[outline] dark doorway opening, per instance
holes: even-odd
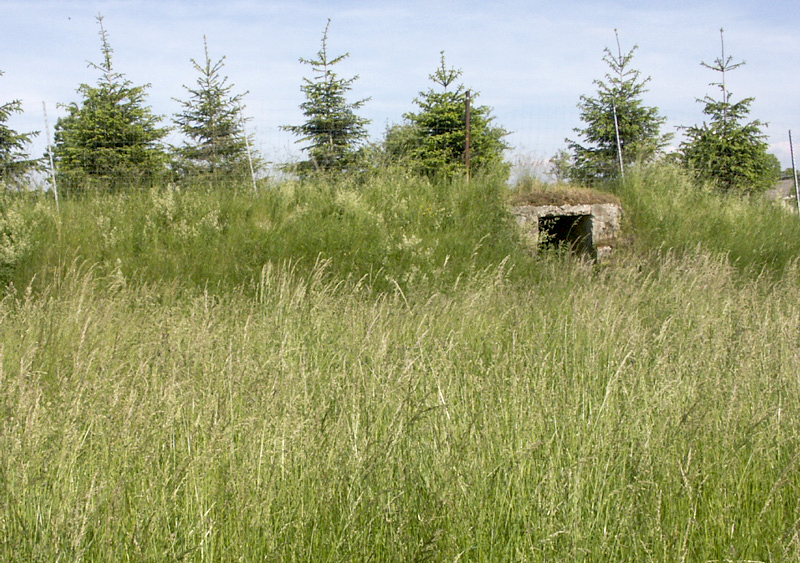
[[[592,238],[592,215],[553,215],[539,218],[539,239],[541,245],[563,248],[569,251],[595,259],[596,253]]]

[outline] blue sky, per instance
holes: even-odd
[[[300,84],[311,71],[297,59],[316,55],[328,17],[332,19],[328,44],[331,55],[351,53],[336,69],[341,77],[357,76],[351,99],[371,98],[360,113],[371,120],[370,133],[378,140],[388,124],[401,122],[403,113],[414,110],[413,98],[431,85],[427,77],[439,63],[440,51],[445,51],[448,65],[462,69],[464,85],[481,94],[476,103],[491,106],[497,123],[510,131],[511,158],[531,163],[548,159],[581,124],[576,106],[581,95],[595,94],[593,80],[603,78],[608,69],[602,60],[604,47],[615,46],[614,28],[619,30],[623,50],[639,45],[632,65],[652,80],[643,101],[658,108],[667,119],[665,130],[676,133],[675,146],[681,138],[677,127],[702,123],[703,117],[697,98],[719,92],[709,84],[719,78],[699,65],[720,56],[720,27],[725,29],[726,54],[748,63],[727,76],[733,100],[754,96],[751,117],[768,123],[768,142],[785,167],[790,165],[788,131],[800,140],[798,94],[800,87],[800,2],[743,0],[707,1],[562,0],[558,2],[443,0],[304,0],[211,2],[202,0],[0,1],[0,71],[0,103],[21,98],[25,112],[10,122],[18,131],[44,130],[43,101],[47,106],[50,128],[64,111],[56,105],[80,100],[76,88],[82,83],[95,84],[98,74],[86,64],[101,59],[96,15],[101,12],[114,54],[115,67],[136,85],[149,83],[148,101],[156,113],[168,118],[180,108],[174,98],[188,98],[183,85],[194,85],[197,76],[189,60],[203,57],[203,35],[207,36],[211,57],[226,56],[225,71],[237,92],[249,91],[244,101],[258,149],[268,160],[285,161],[300,155],[294,137],[278,127],[302,123]],[[44,150],[44,131],[33,149],[38,154]]]

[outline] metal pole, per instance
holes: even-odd
[[[466,90],[466,116],[465,120],[466,136],[465,161],[467,177],[468,182],[470,178],[471,158],[471,94],[470,90]]]
[[[798,178],[795,163],[791,130],[789,130],[789,136],[790,150],[792,165],[793,175],[795,190],[796,198],[798,205],[798,213],[800,213],[800,190],[798,190]]]
[[[57,211],[60,214],[58,193],[54,168],[54,164],[51,140],[46,107],[46,102],[42,102],[44,116],[45,126],[47,136],[49,160],[50,165],[51,181],[52,183]]]
[[[619,130],[618,117],[617,118],[616,106],[615,102],[612,102],[615,130],[616,140],[618,152],[618,156],[620,172],[623,183],[625,179],[624,174],[624,169],[623,160]]]
[[[257,185],[254,170],[249,141],[246,130],[245,126],[245,122],[242,111],[242,107],[239,106],[240,121],[241,123],[242,131],[245,141],[248,160],[251,176],[254,191],[257,191]]]

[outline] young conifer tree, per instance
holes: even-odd
[[[19,133],[7,125],[8,121],[13,114],[22,113],[22,105],[20,100],[14,100],[0,105],[0,186],[21,188],[27,174],[37,168],[39,161],[30,157],[26,150],[27,146],[39,132]],[[0,77],[4,73],[0,71]]]
[[[90,63],[90,67],[100,71],[101,75],[95,87],[83,83],[77,90],[83,99],[80,103],[66,105],[67,115],[58,120],[55,127],[54,155],[60,187],[67,192],[91,189],[116,189],[128,185],[150,184],[163,178],[166,170],[167,156],[160,142],[169,130],[159,126],[160,117],[154,115],[146,103],[146,90],[150,85],[135,86],[122,74],[116,71],[112,63],[112,52],[101,15],[97,19],[100,29],[102,60],[100,64]]]
[[[204,61],[200,64],[194,59],[190,60],[199,74],[196,88],[183,87],[191,94],[188,101],[175,100],[182,105],[182,111],[173,118],[178,128],[189,140],[176,150],[178,158],[177,166],[181,175],[188,178],[207,177],[214,181],[227,180],[240,180],[250,172],[249,143],[243,126],[248,119],[244,118],[242,101],[247,92],[232,95],[234,85],[228,83],[228,77],[221,75],[225,56],[213,63],[209,55],[207,41],[204,36]]]
[[[744,193],[764,190],[773,186],[780,175],[780,163],[774,155],[767,153],[768,145],[765,140],[766,136],[761,129],[765,124],[757,120],[745,122],[750,112],[750,104],[755,100],[751,96],[736,103],[731,103],[726,81],[726,73],[742,66],[746,62],[732,63],[732,56],[725,57],[724,29],[720,29],[722,55],[711,65],[704,62],[700,65],[721,74],[721,82],[710,84],[720,88],[722,100],[716,100],[708,95],[697,101],[704,104],[703,113],[710,117],[710,123],[684,128],[686,139],[680,146],[682,163],[701,181],[707,181],[722,191]]]
[[[327,42],[330,23],[329,19],[322,37],[322,46],[315,59],[300,59],[301,63],[310,65],[315,75],[313,79],[304,78],[304,84],[300,87],[307,99],[300,106],[307,120],[302,124],[293,126],[283,126],[283,129],[291,132],[300,137],[297,142],[309,143],[302,149],[308,153],[308,160],[300,163],[298,167],[301,174],[317,171],[341,171],[352,169],[360,159],[364,142],[367,137],[366,127],[371,121],[355,114],[370,98],[348,103],[346,96],[358,76],[346,80],[337,76],[332,67],[349,57],[349,52],[331,59],[328,53]]]
[[[624,168],[635,163],[647,162],[656,158],[672,138],[672,134],[662,134],[660,130],[667,119],[659,115],[658,108],[646,106],[641,98],[651,78],[641,79],[640,71],[632,68],[631,64],[637,45],[626,53],[622,51],[616,29],[617,53],[606,47],[603,59],[611,69],[604,80],[595,80],[598,89],[596,97],[582,96],[578,105],[581,119],[587,126],[573,130],[583,139],[579,141],[566,139],[571,157],[569,175],[572,180],[584,183],[592,183],[618,176]]]
[[[466,174],[466,148],[467,130],[466,126],[467,90],[463,84],[455,84],[462,73],[461,69],[447,68],[444,52],[441,52],[440,66],[428,77],[437,86],[420,93],[414,101],[419,108],[419,112],[409,112],[404,115],[405,123],[388,128],[383,148],[390,161],[404,163],[423,175],[449,178],[461,174]],[[493,124],[490,107],[473,105],[470,109],[470,166],[473,171],[493,167],[503,167],[503,151],[509,147],[502,139],[508,134],[506,130]],[[471,93],[472,100],[478,97],[478,93]]]

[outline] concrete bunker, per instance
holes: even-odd
[[[556,246],[597,261],[601,261],[610,255],[620,236],[621,206],[613,195],[587,190],[568,189],[546,191],[521,196],[512,201],[512,211],[534,253],[546,246]]]

